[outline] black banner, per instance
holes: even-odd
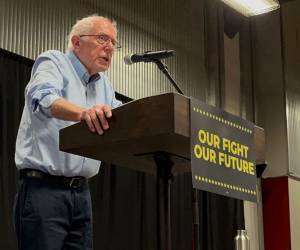
[[[193,187],[199,189],[231,197],[243,200],[253,201],[256,202],[256,183],[257,185],[255,162],[254,137],[254,124],[217,108],[206,104],[192,98],[190,110],[191,118],[191,162],[193,181]]]

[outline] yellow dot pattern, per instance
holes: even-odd
[[[197,175],[194,176],[196,177],[194,177],[196,181],[207,183],[213,185],[235,191],[245,193],[251,195],[256,195],[256,192],[257,191],[244,188],[230,184],[226,183],[216,180],[211,179],[206,177],[202,177]]]
[[[206,116],[206,117],[217,121],[226,125],[234,128],[246,133],[251,134],[254,132],[252,130],[242,126],[238,124],[228,120],[226,120],[223,118],[209,112],[203,110],[196,107],[193,107],[193,111],[200,114],[201,115]]]

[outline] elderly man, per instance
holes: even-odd
[[[61,249],[92,249],[92,216],[90,194],[87,179],[97,174],[99,170],[100,162],[82,157],[60,152],[58,137],[60,129],[79,121],[85,121],[91,131],[102,135],[109,127],[108,120],[112,115],[112,108],[119,106],[120,102],[116,100],[114,92],[107,77],[102,73],[109,68],[114,51],[118,48],[116,24],[103,16],[90,16],[80,20],[73,26],[69,36],[68,52],[65,54],[58,51],[48,51],[40,55],[33,66],[31,79],[25,91],[25,105],[17,138],[15,159],[17,167],[20,171],[19,184],[15,207],[15,225],[18,241],[19,249],[38,249],[42,250]]]

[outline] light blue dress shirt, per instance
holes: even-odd
[[[63,98],[79,106],[88,108],[98,104],[105,104],[109,105],[113,108],[120,106],[121,102],[116,100],[114,91],[107,77],[102,72],[91,77],[86,69],[72,51],[65,53],[51,50],[41,54],[36,60],[32,70],[31,79],[25,90],[25,104],[19,129],[16,144],[15,162],[18,169],[28,168],[37,169],[53,175],[68,176],[83,176],[88,178],[93,176],[98,173],[100,165],[99,161],[94,160],[59,151],[59,130],[75,123],[57,119],[51,116],[51,104],[59,98]]]

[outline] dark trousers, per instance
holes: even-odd
[[[30,177],[24,177],[19,180],[18,189],[18,193],[16,194],[14,214],[14,223],[18,241],[19,250],[91,250],[93,237],[92,232],[92,214],[90,193],[87,181],[82,187],[72,188],[65,185],[42,179]]]

